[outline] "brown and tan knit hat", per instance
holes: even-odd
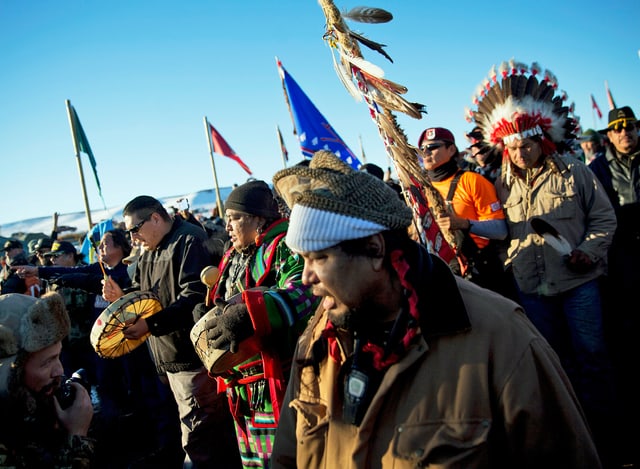
[[[70,320],[62,296],[57,293],[52,292],[44,295],[40,298],[22,294],[8,294],[0,295],[0,395],[6,392],[9,373],[19,351],[30,353],[36,352],[54,344],[68,335],[70,328]]]
[[[397,197],[397,193],[381,180],[363,171],[356,171],[331,152],[322,150],[315,153],[308,167],[302,166],[291,167],[277,172],[273,179],[275,189],[291,208],[290,221],[286,239],[287,244],[292,250],[300,252],[319,251],[336,245],[343,241],[361,238],[387,230],[407,228],[412,221],[412,210]]]

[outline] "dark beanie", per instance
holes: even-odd
[[[229,209],[267,218],[280,218],[280,213],[272,191],[264,181],[258,180],[250,181],[239,186],[232,190],[225,202],[225,209]]]
[[[366,172],[376,177],[381,180],[384,180],[384,171],[381,167],[376,165],[372,163],[368,163],[363,165],[359,168],[361,172],[362,171]]]

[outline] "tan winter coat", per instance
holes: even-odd
[[[543,170],[529,183],[515,176],[510,187],[503,185],[500,180],[496,181],[496,189],[508,221],[510,242],[506,264],[513,266],[513,273],[520,289],[525,293],[552,296],[569,290],[599,277],[606,272],[607,253],[616,229],[616,215],[603,187],[589,168],[583,163],[571,157],[547,156]],[[542,218],[554,227],[568,242],[572,249],[580,249],[590,257],[594,264],[592,269],[579,274],[568,268],[564,257],[546,243],[543,238],[535,233],[530,223],[533,216]]]
[[[444,308],[437,306],[419,314],[431,317],[425,322],[430,327],[398,362],[389,368],[359,428],[341,421],[342,400],[338,392],[337,365],[326,358],[321,362],[319,380],[315,378],[312,368],[294,367],[284,403],[272,458],[272,468],[294,467],[307,469],[398,468],[428,467],[433,468],[599,468],[600,462],[576,397],[556,355],[527,319],[516,303],[459,278],[455,278],[465,306]],[[309,348],[326,326],[327,317],[320,310],[299,342],[296,357],[308,356]],[[427,289],[445,298],[444,303],[456,305],[433,277]],[[461,332],[459,325],[468,318],[468,327]]]

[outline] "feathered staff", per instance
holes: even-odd
[[[364,99],[369,107],[370,114],[377,126],[388,156],[392,160],[405,194],[414,210],[414,220],[422,241],[448,262],[458,253],[463,234],[458,231],[441,231],[434,220],[434,215],[446,213],[447,209],[442,197],[432,185],[419,161],[418,153],[419,149],[409,144],[392,111],[399,111],[417,119],[421,118],[425,110],[422,104],[409,102],[400,95],[407,93],[407,88],[384,78],[384,73],[381,68],[365,60],[361,54],[359,43],[378,52],[392,62],[391,58],[383,49],[385,45],[374,42],[350,30],[343,19],[367,23],[381,23],[390,21],[393,15],[380,8],[357,7],[342,13],[335,6],[332,0],[318,0],[327,20],[324,38],[328,43],[332,51],[336,51],[339,59],[333,54],[334,67],[343,84],[356,100]]]

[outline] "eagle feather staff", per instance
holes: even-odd
[[[330,46],[334,57],[334,62],[340,66],[335,68],[341,72],[341,80],[350,93],[356,88],[369,106],[370,113],[377,126],[386,151],[393,163],[406,196],[414,210],[414,218],[422,240],[432,250],[448,261],[458,254],[463,235],[458,231],[440,230],[434,220],[435,216],[448,211],[442,197],[432,185],[419,161],[418,148],[409,144],[406,136],[392,111],[398,111],[420,120],[424,111],[424,105],[410,102],[399,95],[406,93],[406,87],[384,79],[380,68],[363,59],[359,44],[363,36],[352,33],[344,20],[348,19],[365,23],[377,23],[391,21],[392,15],[384,10],[376,8],[358,7],[342,14],[336,7],[332,0],[318,0],[326,19],[326,30],[324,38]],[[374,48],[392,62],[380,45]],[[364,45],[370,48],[373,41],[368,40]],[[335,56],[336,51],[338,55],[338,61]]]

